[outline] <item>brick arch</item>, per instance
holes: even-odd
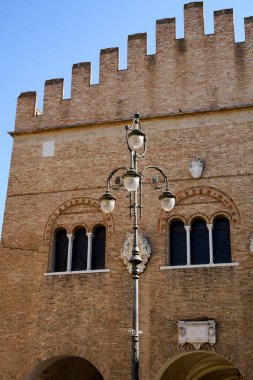
[[[224,211],[217,211],[219,212],[215,212],[214,215],[213,213],[210,219],[211,223],[213,223],[215,218],[220,216],[223,217],[227,218],[231,223],[231,215],[228,213]]]
[[[44,239],[49,240],[51,236],[52,228],[53,225],[56,219],[63,211],[72,206],[85,204],[95,208],[96,209],[101,213],[101,220],[98,222],[105,224],[106,227],[108,231],[108,235],[112,235],[114,232],[114,221],[113,217],[110,213],[108,214],[103,214],[101,210],[100,209],[100,205],[98,201],[94,199],[90,198],[83,197],[79,198],[74,198],[63,203],[55,209],[49,217],[46,224],[44,231]]]
[[[205,195],[209,196],[214,199],[219,201],[229,210],[230,218],[233,222],[237,223],[241,223],[241,216],[238,207],[232,197],[231,197],[226,193],[214,187],[208,186],[193,186],[182,190],[176,193],[176,201],[177,201],[176,205],[180,203],[187,198],[199,195]],[[166,229],[166,225],[169,215],[173,216],[176,209],[176,208],[170,212],[166,212],[162,210],[159,215],[158,220],[157,226],[158,230],[163,231]]]
[[[188,225],[191,225],[192,224],[194,220],[198,219],[202,219],[208,224],[210,223],[210,219],[209,218],[206,214],[202,213],[195,213],[193,214],[192,214],[188,220]]]
[[[175,344],[169,348],[167,352],[165,352],[160,356],[155,364],[156,369],[154,371],[158,374],[154,378],[155,380],[159,380],[166,369],[171,364],[176,360],[181,357],[187,354],[192,353],[204,352],[217,355],[222,357],[227,360],[231,363],[238,369],[245,380],[251,380],[251,373],[244,368],[243,369],[237,354],[229,350],[221,344],[216,344],[213,348],[208,344],[206,344],[204,349],[197,350],[193,349],[192,345],[188,344],[183,347]]]
[[[67,233],[67,234],[71,233],[71,229],[69,225],[67,225],[60,223],[61,224],[56,224],[51,232],[53,235],[57,230],[61,229],[65,229]]]
[[[75,232],[80,228],[82,228],[86,229],[87,232],[89,232],[89,226],[86,224],[82,222],[83,223],[78,223],[72,226],[71,227],[71,232],[70,232],[72,235],[76,233]]]
[[[183,225],[187,225],[187,219],[183,216],[179,214],[174,214],[167,219],[167,224],[169,225],[174,221],[176,220],[181,221],[185,224]]]
[[[93,233],[95,229],[95,228],[101,226],[105,227],[106,229],[106,224],[100,221],[95,221],[90,227],[90,229]],[[107,229],[106,230],[107,232]]]
[[[100,358],[98,354],[91,349],[82,345],[79,346],[75,345],[70,345],[66,343],[66,345],[54,346],[51,349],[44,351],[38,356],[30,360],[30,362],[25,365],[18,376],[16,380],[34,380],[30,376],[33,370],[44,362],[53,358],[54,357],[65,357],[74,356],[79,357],[85,359],[94,365],[98,370],[101,374],[105,380],[110,380],[110,375],[109,370],[101,356]]]

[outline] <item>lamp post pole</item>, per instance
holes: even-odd
[[[138,233],[138,197],[137,190],[134,191],[133,208],[134,217],[133,230],[133,244],[132,255],[129,261],[131,262],[132,266],[133,290],[133,305],[132,328],[131,334],[132,340],[132,380],[139,380],[139,270],[138,266],[142,261],[142,260],[139,254]],[[137,158],[135,153],[134,155],[134,165],[135,171],[137,168]]]
[[[141,172],[138,172],[137,165],[137,159],[144,158],[146,150],[146,136],[141,130],[141,126],[138,112],[134,116],[132,125],[125,126],[126,134],[126,140],[128,148],[130,152],[130,169],[124,166],[113,170],[110,174],[107,180],[107,188],[105,194],[99,199],[102,212],[108,213],[112,212],[114,208],[116,199],[109,192],[110,188],[114,190],[118,190],[124,186],[129,193],[129,201],[130,218],[133,218],[133,242],[132,255],[129,260],[131,264],[132,268],[131,272],[133,281],[133,300],[132,321],[131,338],[132,346],[131,369],[131,380],[139,380],[139,276],[140,272],[139,265],[142,261],[139,251],[138,232],[138,220],[142,218],[142,193],[144,182],[144,172],[148,170],[154,170],[158,175],[153,175],[150,179],[150,183],[154,189],[160,189],[166,185],[166,190],[159,197],[161,203],[161,207],[166,211],[171,211],[175,204],[175,197],[170,191],[168,187],[168,178],[166,174],[160,167],[154,166],[147,166],[143,168]],[[113,181],[115,174],[124,172]]]

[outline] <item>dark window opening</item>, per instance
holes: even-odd
[[[196,219],[192,224],[191,229],[191,233],[190,237],[191,241],[191,263],[192,265],[201,264],[207,264],[210,262],[209,245],[209,235],[207,226],[205,221],[201,219]]]
[[[88,239],[86,234],[86,230],[84,228],[80,228],[80,229],[76,231],[75,236],[73,242],[72,263],[72,271],[86,270],[87,268],[87,251]]]
[[[231,262],[231,257],[230,234],[230,225],[228,220],[224,217],[219,217],[214,221],[213,236],[213,249],[214,263],[227,263]]]
[[[169,239],[170,245],[170,265],[174,266],[179,265],[186,265],[187,263],[187,258],[186,237],[186,231],[184,227],[184,223],[181,221],[174,221],[170,226],[170,235]]]
[[[105,267],[105,258],[106,238],[106,229],[104,226],[100,226],[95,229],[94,234],[92,248],[92,262],[91,267],[93,270],[96,269],[104,269]]]
[[[61,229],[57,231],[56,230],[55,239],[55,256],[54,271],[57,272],[62,272],[67,270],[68,247],[68,240],[67,233],[65,229]]]

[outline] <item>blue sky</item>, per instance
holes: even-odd
[[[0,232],[3,217],[12,147],[12,139],[6,132],[14,130],[16,102],[18,96],[21,92],[37,90],[38,94],[38,108],[42,110],[43,89],[45,80],[64,77],[65,83],[65,98],[69,98],[72,64],[85,61],[92,61],[92,83],[98,83],[98,70],[100,49],[118,46],[120,50],[120,68],[126,68],[126,57],[127,35],[142,32],[148,32],[148,54],[155,53],[155,20],[170,17],[177,17],[177,38],[183,38],[183,4],[190,1],[178,0],[46,0],[41,1],[27,0],[2,0],[0,6],[0,39],[1,59],[0,82]],[[234,8],[235,34],[236,42],[244,40],[244,33],[243,18],[253,15],[253,0],[248,0],[204,0],[205,33],[213,33],[213,10],[228,8]]]

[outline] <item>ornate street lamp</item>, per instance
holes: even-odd
[[[142,194],[144,182],[144,174],[149,168],[158,174],[151,177],[150,182],[154,189],[161,189],[164,185],[167,189],[159,197],[160,203],[164,211],[171,211],[175,205],[175,197],[168,188],[168,177],[162,169],[156,166],[146,166],[139,173],[137,170],[137,162],[139,158],[144,158],[146,150],[146,136],[141,130],[140,118],[138,113],[135,113],[132,126],[126,126],[126,141],[131,157],[130,168],[124,167],[119,167],[111,172],[107,180],[107,189],[103,196],[99,199],[102,212],[107,213],[112,212],[115,206],[116,199],[109,192],[110,188],[114,190],[119,190],[123,185],[129,193],[130,205],[129,203],[130,217],[133,218],[133,244],[132,255],[129,261],[132,266],[133,290],[133,310],[131,335],[132,345],[132,380],[139,380],[139,312],[138,291],[139,269],[138,265],[142,262],[139,252],[138,239],[138,218],[142,219]],[[124,173],[115,177],[118,172]],[[116,180],[113,182],[113,177]]]

